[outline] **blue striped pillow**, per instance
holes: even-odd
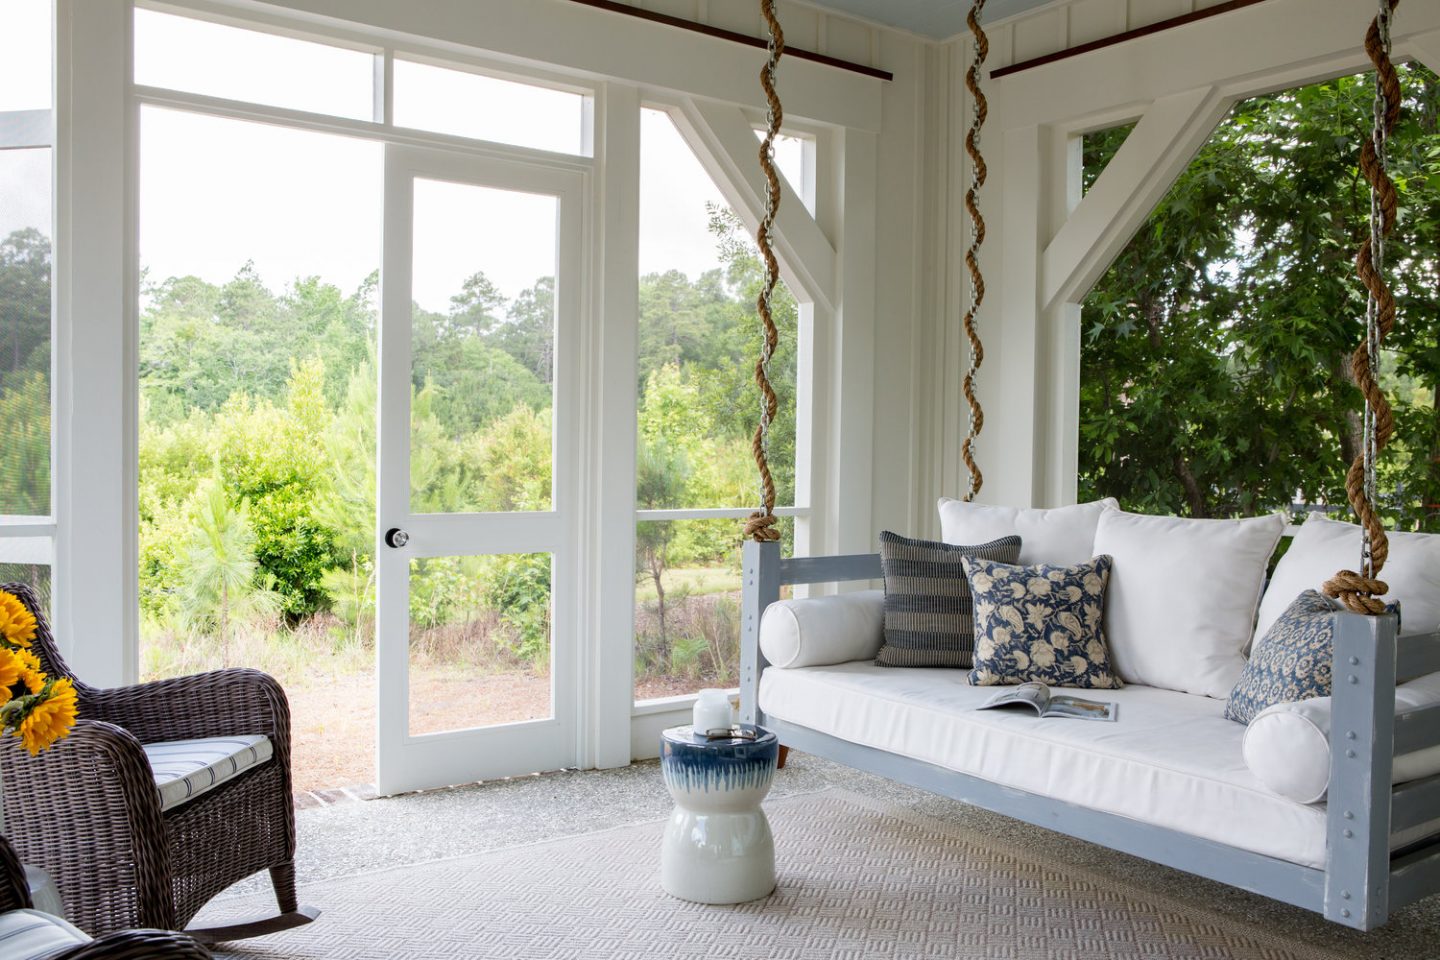
[[[1020,536],[1009,536],[972,547],[906,538],[887,531],[881,534],[880,543],[885,592],[884,607],[884,639],[876,660],[877,666],[970,668],[974,649],[974,623],[970,588],[961,564],[964,557],[976,557],[1014,563],[1022,545]]]

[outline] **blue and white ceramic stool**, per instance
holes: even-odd
[[[695,733],[691,725],[666,729],[662,735],[661,754],[663,778],[676,804],[664,832],[661,861],[661,880],[664,891],[687,901],[712,904],[738,903],[765,897],[775,889],[774,844],[770,826],[760,804],[770,790],[778,756],[778,741],[775,734],[750,724],[733,728],[734,736],[722,738]]]

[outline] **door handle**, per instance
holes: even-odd
[[[408,543],[409,537],[405,531],[399,528],[391,528],[385,534],[383,539],[386,545],[392,548],[402,548]]]

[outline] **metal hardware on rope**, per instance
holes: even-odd
[[[1378,457],[1394,433],[1393,413],[1378,380],[1377,370],[1382,342],[1394,327],[1396,316],[1395,298],[1384,277],[1385,241],[1394,228],[1397,212],[1397,193],[1387,169],[1387,146],[1399,118],[1402,93],[1396,68],[1391,60],[1390,20],[1399,0],[1379,0],[1379,9],[1366,34],[1365,49],[1376,69],[1372,137],[1361,147],[1360,168],[1371,189],[1370,234],[1361,242],[1356,259],[1357,273],[1367,290],[1366,338],[1351,356],[1350,373],[1365,399],[1362,446],[1346,475],[1346,493],[1362,527],[1361,571],[1341,570],[1321,587],[1327,596],[1339,598],[1350,611],[1377,616],[1386,607],[1379,597],[1388,592],[1388,584],[1377,578],[1388,557],[1388,536],[1374,506],[1377,494],[1376,468]]]
[[[980,84],[981,69],[988,54],[988,38],[979,21],[986,0],[973,0],[966,22],[974,38],[974,55],[965,76],[965,86],[972,98],[973,110],[970,126],[965,139],[965,149],[971,161],[971,181],[964,198],[964,204],[972,223],[971,241],[965,255],[965,262],[969,273],[971,298],[963,319],[963,328],[970,347],[970,363],[963,381],[963,393],[969,407],[970,425],[961,452],[969,474],[969,485],[963,499],[968,502],[974,499],[983,485],[983,476],[974,457],[975,444],[984,424],[983,409],[975,392],[975,380],[984,358],[983,345],[976,328],[976,317],[985,294],[985,284],[978,257],[987,227],[978,207],[978,192],[986,182],[987,168],[980,149],[980,134],[988,114],[988,103]]]
[[[769,430],[777,411],[777,398],[768,376],[770,361],[778,344],[778,330],[772,317],[772,299],[779,277],[779,265],[774,253],[771,237],[780,202],[780,183],[774,159],[774,144],[784,117],[775,81],[777,67],[784,50],[783,31],[776,15],[774,0],[761,0],[760,7],[768,29],[768,59],[759,76],[767,102],[767,129],[759,151],[761,167],[766,180],[765,211],[756,233],[756,241],[764,263],[765,275],[757,306],[763,329],[760,354],[755,367],[755,379],[761,395],[760,419],[754,434],[752,448],[760,479],[760,508],[746,520],[743,536],[758,541],[773,541],[781,539],[774,511],[776,497],[774,481],[768,463]]]

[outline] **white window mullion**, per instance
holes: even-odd
[[[86,681],[104,686],[133,682],[138,676],[136,437],[136,345],[133,219],[129,215],[134,154],[133,112],[127,96],[130,74],[130,4],[124,0],[57,0],[55,323],[57,453],[53,471],[57,533],[53,611],[62,648]]]

